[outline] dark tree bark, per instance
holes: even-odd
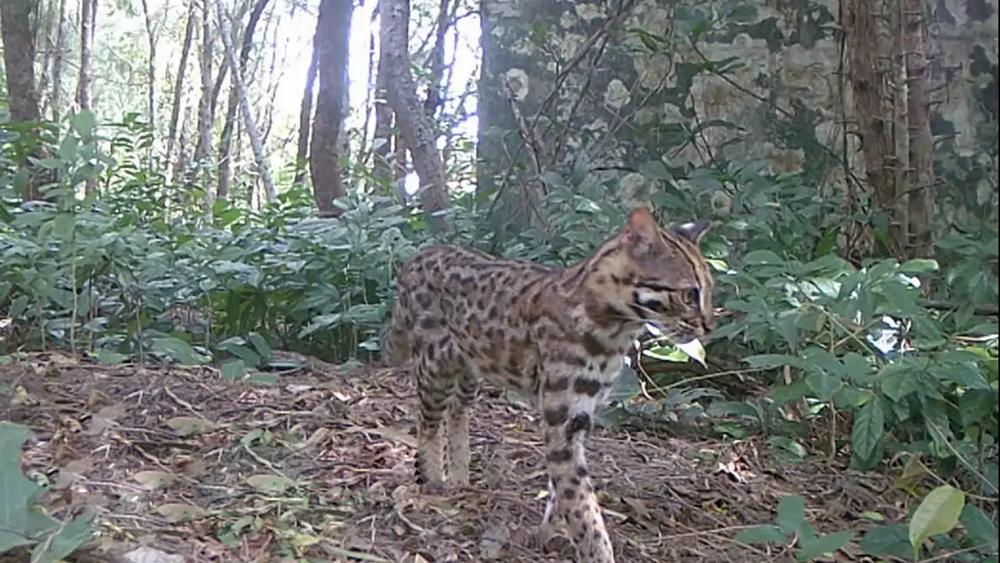
[[[350,22],[353,8],[353,0],[322,0],[320,4],[315,49],[317,53],[320,83],[310,149],[310,167],[315,201],[321,215],[339,215],[342,211],[332,202],[346,194],[340,166],[340,130],[348,108],[345,102],[348,86],[347,72]]]
[[[36,2],[31,0],[3,0],[0,4],[0,22],[4,49],[3,51],[9,102],[10,116],[13,121],[31,122],[40,120],[39,96],[36,87],[34,68],[35,50],[35,40],[30,23],[31,14]]]
[[[424,211],[428,216],[428,223],[435,229],[447,229],[447,222],[434,214],[448,208],[448,197],[443,162],[435,144],[435,136],[433,128],[416,93],[416,86],[411,73],[408,49],[408,34],[406,30],[409,19],[409,0],[382,0],[380,35],[381,56],[385,58],[389,73],[387,81],[389,101],[394,110],[398,128],[410,154],[421,185],[417,193]]]
[[[888,99],[887,80],[873,62],[881,51],[879,47],[877,23],[873,3],[868,0],[848,0],[846,14],[845,30],[849,55],[850,78],[855,104],[855,115],[867,178],[872,188],[875,203],[878,207],[891,212],[896,204],[896,188],[894,160],[895,149],[892,133],[892,111],[884,102]],[[898,248],[893,249],[895,254],[902,250],[905,226],[895,221],[890,229],[894,243]]]
[[[31,12],[36,2],[30,0],[1,0],[0,5],[0,31],[3,41],[3,53],[11,121],[19,122],[38,122],[40,118],[39,98],[36,90],[34,70],[35,45],[30,23]],[[41,199],[37,178],[32,178],[22,186],[22,197],[24,201]],[[24,167],[27,163],[26,159],[19,164]],[[36,152],[29,150],[29,155]]]
[[[308,157],[313,109],[315,80],[318,72],[318,52],[316,47],[317,41],[314,35],[314,43],[300,110],[296,163],[295,184],[301,184],[304,180],[308,163]]]
[[[930,93],[931,89],[927,53],[929,44],[928,11],[923,0],[902,0],[903,28],[902,53],[906,75],[907,93],[906,101],[908,128],[908,166],[906,172],[906,185],[909,230],[906,251],[906,258],[928,258],[934,255],[931,224],[934,200],[934,151],[931,127]]]
[[[174,171],[179,170],[179,168],[173,158],[174,148],[177,137],[177,129],[183,102],[183,89],[188,59],[193,39],[194,27],[196,18],[195,11],[198,0],[190,0],[189,10],[182,47],[181,55],[174,87],[170,121],[168,129],[167,150],[166,156],[167,162],[175,162]],[[173,177],[177,176],[176,172]]]
[[[50,104],[52,111],[52,119],[57,122],[60,121],[62,96],[62,76],[64,56],[66,48],[66,27],[65,16],[66,0],[60,0],[57,28],[57,35],[54,55],[53,53],[51,74],[52,80],[52,90],[50,98]]]
[[[239,101],[239,95],[234,80],[229,95],[226,115],[220,140],[218,171],[219,178],[218,182],[217,195],[220,199],[228,197],[232,176],[231,157],[230,153],[234,127]],[[246,69],[253,43],[254,30],[269,0],[257,0],[252,11],[244,32],[239,59],[239,67],[237,71],[242,79],[245,75]]]

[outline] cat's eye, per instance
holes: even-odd
[[[683,299],[685,304],[690,305],[697,305],[700,300],[700,293],[698,288],[688,288],[682,292]]]

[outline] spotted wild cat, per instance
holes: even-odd
[[[586,260],[566,269],[499,259],[471,249],[443,245],[425,250],[401,267],[397,277],[398,297],[391,322],[383,338],[383,354],[390,363],[406,367],[416,374],[420,407],[418,434],[418,481],[430,489],[469,484],[469,411],[481,379],[534,396],[543,414],[544,435],[550,494],[541,529],[546,536],[556,522],[563,518],[581,563],[613,563],[613,549],[587,470],[584,440],[620,371],[624,354],[648,322],[679,343],[706,335],[714,326],[712,299],[713,280],[698,245],[710,225],[705,221],[660,229],[648,208],[632,212],[625,226]]]

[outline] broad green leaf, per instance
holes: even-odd
[[[869,458],[884,434],[884,413],[879,400],[875,399],[865,404],[855,415],[851,436],[852,442],[852,447],[859,457],[863,459]]]
[[[757,525],[741,530],[733,540],[737,542],[747,544],[778,543],[783,543],[787,540],[786,536],[779,527],[772,525]]]
[[[246,373],[246,366],[243,360],[239,359],[235,359],[224,362],[220,367],[223,378],[230,380],[238,380]]]
[[[188,343],[178,338],[172,337],[156,338],[152,341],[151,350],[155,352],[163,353],[182,364],[190,365],[207,363],[209,358],[199,353]]]
[[[880,557],[892,556],[903,559],[908,559],[912,557],[912,549],[908,537],[907,525],[902,524],[894,524],[874,528],[865,533],[859,543],[860,548],[867,554]]]
[[[95,531],[93,523],[96,513],[88,509],[86,513],[58,528],[51,537],[40,543],[32,550],[31,563],[55,563],[63,560],[91,539]]]
[[[808,387],[815,393],[816,397],[825,401],[829,401],[843,386],[843,380],[839,374],[831,373],[821,369],[813,369],[806,376],[805,381]]]
[[[70,124],[73,128],[82,138],[87,139],[93,136],[96,125],[96,121],[95,114],[89,110],[81,110],[70,117]]]
[[[63,240],[71,238],[76,221],[76,216],[70,213],[60,213],[53,219],[53,228],[52,232],[55,237]]]
[[[748,253],[744,258],[744,263],[747,265],[783,265],[787,262],[775,253],[767,250],[759,250]]]
[[[128,355],[104,349],[97,349],[95,352],[96,359],[101,363],[107,365],[114,365],[122,363],[130,357]]]
[[[801,546],[799,550],[796,554],[796,558],[800,561],[807,561],[825,554],[835,552],[839,550],[849,542],[853,536],[853,532],[849,531],[841,531],[817,537],[806,541],[804,537],[800,539]]]
[[[706,367],[705,359],[706,353],[700,341],[696,339],[686,343],[677,344],[677,349],[684,353],[687,356],[703,366]]]
[[[38,510],[34,504],[43,487],[24,477],[21,470],[21,448],[30,435],[29,428],[0,420],[0,553],[12,547],[33,543],[44,534],[58,528],[58,522]]]
[[[805,502],[804,498],[798,495],[783,496],[779,501],[777,512],[777,525],[787,534],[793,534],[798,532],[801,526],[805,521]]]
[[[916,555],[924,541],[932,536],[949,532],[957,523],[965,503],[965,493],[948,485],[942,485],[929,492],[914,512],[909,524],[908,537]]]
[[[928,259],[911,259],[901,265],[899,269],[900,272],[910,274],[916,274],[939,271],[940,267],[936,260]]]
[[[989,518],[982,510],[972,504],[968,504],[963,509],[960,516],[960,521],[971,538],[977,543],[986,546],[989,551],[995,554],[998,550],[998,532],[996,523]]]

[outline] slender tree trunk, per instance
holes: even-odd
[[[907,258],[928,258],[934,255],[931,224],[934,200],[934,154],[933,139],[930,126],[930,76],[926,52],[928,47],[928,10],[923,0],[901,0],[903,18],[902,65],[905,70],[907,92],[906,101],[909,166],[906,170],[906,180],[909,228],[906,252]]]
[[[46,8],[44,20],[37,23],[36,45],[42,42],[45,46],[42,63],[40,67],[40,76],[36,88],[40,101],[39,108],[41,116],[47,115],[47,108],[51,105],[51,96],[48,90],[51,77],[52,59],[55,52],[55,43],[52,32],[53,26],[59,26],[57,12],[59,0],[50,0]]]
[[[306,83],[300,108],[298,138],[296,158],[296,170],[294,184],[301,184],[304,180],[306,172],[310,138],[312,116],[313,112],[314,88],[318,70],[318,56],[317,43],[318,39],[314,35],[314,43]]]
[[[66,0],[59,0],[59,10],[56,45],[52,61],[52,68],[51,72],[52,80],[52,90],[50,103],[52,110],[52,119],[57,122],[60,120],[62,95],[62,79],[63,63],[66,46],[66,23],[65,18]]]
[[[222,198],[228,197],[232,174],[230,153],[234,126],[239,102],[239,94],[234,82],[230,89],[226,114],[220,141],[217,197]],[[258,22],[269,0],[257,0],[252,11],[244,32],[240,54],[238,72],[240,77],[244,77],[253,44],[253,36]]]
[[[449,17],[453,8],[449,8],[450,0],[440,0],[435,35],[435,41],[434,46],[428,58],[430,71],[428,91],[424,106],[426,112],[433,119],[442,102],[442,81],[444,73],[444,55],[446,34],[453,18]],[[456,8],[459,2],[455,0],[454,5]]]
[[[143,10],[144,20],[149,50],[147,64],[147,108],[148,120],[151,128],[155,131],[155,89],[156,39],[149,11],[148,0],[141,0]]]
[[[195,152],[195,166],[203,170],[201,181],[206,196],[210,201],[213,195],[209,187],[210,175],[205,161],[212,152],[212,130],[213,122],[211,110],[212,98],[214,92],[212,74],[213,44],[209,5],[210,0],[201,0],[201,51],[199,59],[201,82],[201,96],[199,104],[198,131],[198,141]]]
[[[386,58],[380,55],[376,73],[375,85],[376,89],[374,105],[375,109],[375,123],[373,133],[373,177],[380,186],[389,186],[393,180],[392,163],[389,156],[393,153],[393,111],[388,102],[388,94],[386,84],[388,77],[388,70],[385,63]],[[405,202],[406,196],[405,191],[398,194],[401,202]]]
[[[189,10],[182,47],[181,55],[174,87],[170,121],[168,130],[166,161],[175,163],[174,170],[179,170],[173,158],[174,148],[177,137],[178,125],[183,103],[183,89],[188,59],[193,39],[195,19],[195,11],[197,0],[190,0]],[[174,173],[171,177],[176,178],[178,174]]]
[[[332,202],[346,194],[340,166],[340,130],[347,111],[344,101],[348,86],[347,73],[350,24],[353,6],[352,0],[322,0],[320,4],[315,49],[318,53],[319,79],[320,83],[310,149],[310,167],[315,201],[321,215],[339,215],[342,211]]]
[[[443,219],[434,215],[448,207],[448,197],[443,162],[435,144],[435,133],[416,93],[416,86],[411,73],[406,25],[409,20],[409,0],[382,0],[381,25],[381,56],[385,58],[390,73],[387,81],[389,101],[394,110],[398,127],[413,160],[413,164],[421,183],[417,193],[429,223],[434,229],[447,229],[448,225]]]
[[[260,136],[253,119],[244,84],[239,72],[233,72],[232,78],[237,89],[245,126],[250,139],[258,172],[264,185],[269,201],[275,201],[278,197],[272,180]],[[237,68],[236,52],[233,45],[230,26],[223,7],[222,0],[216,0],[217,14],[226,55],[232,68]]]
[[[80,63],[77,96],[77,103],[80,111],[92,111],[93,102],[92,97],[93,68],[92,67],[97,5],[97,0],[81,0],[81,38]],[[87,179],[85,183],[85,194],[89,196],[95,193],[97,188],[96,179]]]
[[[3,55],[11,120],[17,122],[38,122],[40,118],[39,97],[36,90],[34,71],[35,45],[30,23],[31,12],[34,5],[33,0],[0,0],[0,34],[3,40]],[[36,178],[31,178],[22,185],[21,192],[24,201],[41,199],[39,184]],[[38,156],[37,147],[30,155]],[[18,165],[28,166],[26,159]]]
[[[92,69],[94,29],[96,22],[96,0],[81,0],[81,37],[79,77],[77,91],[77,104],[80,110],[92,110]]]

